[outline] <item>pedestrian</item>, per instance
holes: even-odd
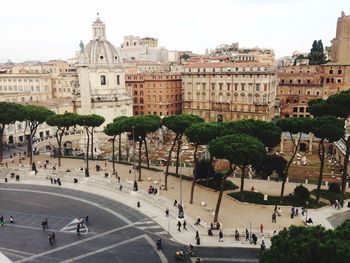
[[[6,161],[5,165],[7,169],[8,167],[8,163]]]
[[[199,232],[197,230],[196,233],[195,239],[198,239],[199,237]]]
[[[167,208],[165,212],[167,218],[168,216],[169,218],[169,209]]]
[[[80,223],[77,224],[77,230],[76,228],[77,235],[80,235]]]
[[[248,241],[250,237],[249,236],[249,232],[247,228],[245,230],[246,237],[246,241]]]
[[[272,223],[276,223],[276,215],[274,212],[272,215]]]
[[[174,206],[177,206],[177,200],[174,201]]]
[[[42,224],[42,231],[45,231],[46,228],[45,221],[46,220],[42,221],[41,226]]]
[[[120,182],[120,176],[117,176],[118,182],[119,184]]]
[[[59,177],[57,180],[58,185],[61,186],[61,181]]]
[[[88,224],[89,222],[89,216],[87,214],[85,217],[85,223]]]
[[[178,221],[177,225],[179,233],[180,231],[181,233],[181,225],[182,225],[180,221]]]
[[[55,183],[53,181],[53,179],[54,178],[50,177],[51,184]]]
[[[223,242],[223,233],[221,229],[220,228],[219,235],[219,242]]]
[[[260,227],[260,232],[263,233],[263,224],[261,224]]]
[[[49,243],[52,248],[53,244],[52,236],[50,233],[48,236]]]
[[[13,216],[10,216],[9,219],[11,225],[15,224],[14,223],[14,219]]]
[[[187,224],[185,219],[183,222],[183,229],[186,230],[187,230],[186,226]]]
[[[200,217],[198,217],[194,225],[200,225],[201,220]]]
[[[2,215],[0,218],[0,225],[3,226],[5,224],[4,219],[4,218]]]
[[[53,232],[52,231],[51,236],[54,243],[55,241],[55,233]]]
[[[123,188],[121,184],[119,187],[120,192],[121,190],[122,192],[122,188]]]
[[[257,243],[257,237],[254,232],[252,235],[252,241],[251,244],[252,242],[255,246]]]
[[[16,182],[20,182],[20,176],[17,174],[15,178],[16,178]]]
[[[238,230],[236,228],[235,233],[235,240],[238,241],[239,241],[239,237],[240,237]]]
[[[84,218],[82,216],[79,220],[80,222],[80,226],[83,227],[84,222]]]

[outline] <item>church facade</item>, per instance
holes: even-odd
[[[78,80],[75,85],[73,101],[76,113],[84,115],[89,114],[95,114],[103,116],[106,120],[102,127],[108,123],[112,122],[114,118],[121,116],[132,116],[132,100],[131,91],[127,91],[125,85],[125,74],[121,56],[118,51],[106,38],[106,32],[105,25],[98,17],[94,22],[92,26],[93,34],[93,39],[86,45],[80,42],[80,51],[78,55],[76,67],[77,68]]]

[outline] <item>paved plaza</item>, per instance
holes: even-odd
[[[214,237],[207,236],[207,228],[212,220],[213,213],[209,208],[214,208],[217,198],[217,192],[201,187],[196,187],[194,204],[188,204],[190,182],[183,181],[185,212],[188,230],[177,231],[177,208],[173,206],[174,199],[179,200],[179,179],[169,176],[169,191],[161,191],[156,195],[148,195],[147,190],[150,185],[159,187],[164,177],[163,173],[143,169],[143,181],[139,183],[140,191],[132,193],[133,174],[129,172],[130,166],[117,164],[117,170],[122,182],[110,176],[105,178],[104,173],[111,173],[111,164],[98,161],[90,162],[91,176],[85,179],[80,169],[84,164],[82,160],[62,159],[63,167],[57,170],[52,169],[57,160],[44,156],[34,156],[39,171],[37,175],[30,173],[30,167],[22,162],[21,166],[17,161],[9,164],[8,168],[0,168],[0,198],[1,202],[0,213],[8,221],[9,216],[13,216],[15,221],[13,227],[7,224],[1,228],[0,251],[14,262],[128,262],[132,257],[132,262],[174,262],[174,252],[181,248],[185,251],[188,244],[195,245],[195,254],[202,258],[203,262],[257,262],[260,245],[263,237],[268,247],[273,232],[291,224],[302,225],[304,218],[300,217],[291,219],[289,215],[289,207],[284,207],[276,225],[270,222],[273,207],[240,203],[224,195],[219,218],[224,234],[224,242],[218,241],[218,232],[214,231]],[[349,209],[335,210],[329,206],[321,209],[308,211],[317,223],[332,227],[340,213],[343,220],[350,216]],[[272,193],[279,190],[279,183],[256,180],[247,180],[247,189],[253,184],[257,190]],[[258,244],[254,246],[242,236],[240,241],[235,241],[233,235],[236,229],[242,234],[246,228],[258,235]],[[89,215],[89,223],[82,226],[80,237],[76,232],[76,225],[80,218]],[[56,232],[56,242],[51,249],[47,235],[52,231]],[[163,244],[163,251],[156,250],[155,241],[161,237]],[[48,218],[49,229],[42,232],[41,221]],[[62,186],[51,184],[50,177],[62,179]],[[20,175],[20,183],[10,178],[11,172]],[[196,246],[195,235],[198,230],[201,240],[200,246]],[[39,166],[48,158],[50,163],[47,169]],[[202,220],[200,227],[193,224],[198,215]],[[94,168],[97,163],[102,167],[103,172],[95,172]],[[196,259],[186,256],[183,262],[190,262]],[[287,184],[287,191],[294,188],[295,184]],[[264,231],[260,234],[259,225],[264,223]],[[165,209],[170,210],[170,216],[166,218]],[[79,183],[73,183],[75,177]],[[8,183],[3,183],[6,176]],[[190,172],[184,168],[182,172]],[[121,184],[123,190],[118,190]],[[136,205],[140,201],[140,208]]]

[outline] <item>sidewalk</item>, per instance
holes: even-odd
[[[244,203],[239,202],[231,198],[224,193],[220,210],[219,221],[223,228],[224,242],[218,242],[218,232],[214,231],[214,237],[208,237],[207,228],[213,220],[213,212],[219,194],[213,190],[196,185],[193,204],[189,204],[189,198],[191,182],[183,180],[183,201],[188,231],[178,232],[176,227],[178,210],[173,205],[175,199],[179,201],[180,193],[179,179],[172,176],[168,176],[168,191],[158,191],[158,195],[148,195],[147,190],[150,184],[159,189],[159,185],[164,181],[164,173],[142,169],[143,181],[139,183],[139,192],[131,195],[131,188],[133,180],[133,173],[129,174],[131,166],[116,164],[116,168],[121,179],[124,191],[117,190],[119,187],[115,178],[104,179],[104,172],[111,174],[112,164],[99,161],[90,161],[90,169],[91,177],[84,181],[83,173],[79,168],[84,166],[83,160],[62,159],[63,167],[54,173],[59,173],[64,187],[85,191],[112,198],[137,209],[157,222],[177,240],[185,244],[195,244],[195,231],[199,231],[201,238],[201,244],[207,246],[234,246],[253,247],[245,242],[235,242],[233,236],[236,229],[241,233],[245,233],[246,228],[260,237],[260,224],[264,225],[265,242],[269,245],[269,238],[275,230],[278,231],[291,225],[304,225],[305,218],[300,216],[293,219],[290,218],[290,207],[282,206],[282,216],[277,218],[277,224],[270,222],[274,207]],[[18,162],[9,163],[9,169],[14,169],[16,173],[21,174],[21,183],[51,185],[47,177],[53,175],[52,165],[59,160],[51,159],[47,156],[35,156],[35,161],[43,163],[45,159],[49,159],[51,163],[46,171],[38,166],[39,174],[35,176],[27,174],[30,169],[26,161],[21,163],[26,164],[25,168],[19,168]],[[246,179],[246,190],[250,189],[253,184],[255,189],[263,193],[274,194],[280,190],[280,183]],[[202,227],[198,227],[193,225],[197,217],[201,217]],[[286,192],[295,188],[294,183],[287,184]],[[99,172],[94,171],[96,163],[100,165],[103,171]],[[170,211],[170,220],[164,215],[167,207]],[[319,216],[315,216],[314,222],[319,219],[326,216],[320,212]],[[73,184],[73,177],[79,178],[79,184]],[[136,207],[137,201],[141,201],[141,208]],[[66,174],[65,170],[69,168],[72,172]],[[232,180],[236,182],[237,178]],[[0,169],[0,177],[2,178]]]

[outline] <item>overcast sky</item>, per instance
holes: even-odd
[[[336,22],[342,11],[350,15],[350,0],[344,0],[127,0],[123,1],[111,0],[61,0],[57,1],[43,0],[1,0],[0,5],[0,63],[10,59],[16,62],[27,60],[36,60],[65,59],[73,57],[75,51],[79,49],[80,40],[86,43],[91,39],[92,35],[91,25],[98,11],[107,28],[107,38],[116,46],[120,46],[125,35],[153,36],[159,39],[160,45],[172,50],[190,50],[200,53],[204,53],[206,48],[215,48],[218,44],[226,43],[239,42],[241,47],[263,47],[275,49],[276,57],[289,55],[296,50],[308,52],[314,39],[322,39],[325,46],[330,44],[330,40],[335,36]]]

